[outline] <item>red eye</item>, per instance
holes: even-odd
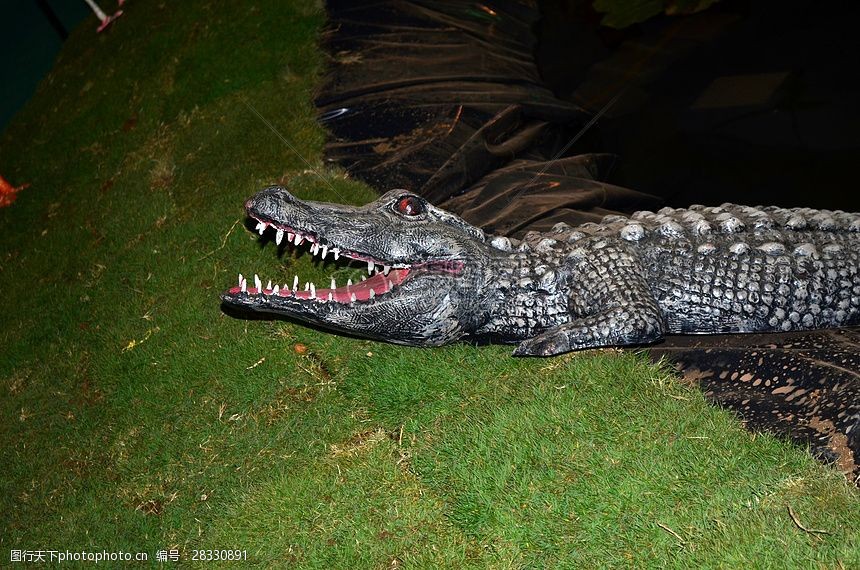
[[[413,196],[404,196],[395,203],[395,212],[408,216],[416,216],[421,214],[425,211],[423,201]]]

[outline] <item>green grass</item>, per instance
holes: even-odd
[[[322,280],[331,268],[262,247],[242,228],[242,201],[265,183],[285,180],[299,196],[362,203],[375,194],[320,164],[324,134],[315,122],[311,99],[324,59],[315,44],[325,17],[313,3],[161,3],[138,0],[107,35],[94,36],[90,22],[72,35],[53,72],[0,139],[0,172],[16,183],[31,182],[13,207],[0,210],[0,443],[4,467],[0,479],[0,555],[5,563],[11,549],[65,549],[145,551],[244,548],[253,562],[274,567],[594,567],[860,567],[860,496],[834,471],[818,465],[800,448],[743,430],[738,422],[639,354],[603,351],[545,360],[511,360],[508,346],[409,349],[326,334],[285,322],[235,320],[221,313],[217,296],[240,272],[276,277],[298,272]],[[256,107],[332,185],[322,182],[243,103]],[[803,526],[828,533],[804,532],[791,521],[789,506]]]

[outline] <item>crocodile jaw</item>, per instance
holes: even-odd
[[[413,260],[400,248],[392,260],[376,249],[371,253],[361,245],[372,244],[372,240],[351,239],[367,217],[379,224],[379,214],[367,206],[358,208],[299,201],[284,191],[285,196],[268,189],[258,194],[267,200],[261,208],[258,197],[252,198],[246,205],[251,222],[264,240],[269,239],[280,246],[285,239],[293,248],[306,247],[313,256],[340,264],[355,263],[366,264],[369,275],[365,281],[338,286],[332,279],[328,286],[319,287],[316,283],[301,284],[296,276],[292,282],[275,284],[255,276],[252,281],[240,274],[238,283],[221,295],[224,305],[246,311],[273,314],[364,337],[411,345],[438,345],[454,341],[467,334],[461,322],[459,309],[464,292],[468,290],[466,263],[461,259],[435,259],[425,251],[418,252]],[[348,226],[347,231],[338,231],[330,224],[331,232],[325,232],[326,226],[302,227],[310,219],[334,220]],[[279,199],[275,207],[266,207],[273,195]],[[290,208],[300,211],[296,215]]]

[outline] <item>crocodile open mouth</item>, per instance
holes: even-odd
[[[366,263],[368,275],[355,284],[350,278],[345,285],[338,287],[333,276],[329,288],[322,288],[311,282],[301,283],[298,276],[294,276],[292,283],[274,284],[269,280],[265,285],[258,275],[254,275],[252,284],[244,275],[239,274],[238,284],[227,291],[229,296],[259,296],[263,299],[289,298],[324,303],[331,302],[345,304],[370,302],[378,297],[391,293],[414,276],[429,273],[442,273],[459,274],[463,268],[463,261],[424,261],[411,264],[391,263],[368,254],[344,248],[330,242],[323,237],[276,222],[261,219],[252,215],[256,223],[256,230],[262,236],[268,232],[274,232],[274,242],[280,246],[284,239],[295,247],[308,243],[310,254],[325,260],[330,254],[336,262],[341,259]]]

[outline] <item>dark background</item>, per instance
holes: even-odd
[[[83,0],[0,0],[0,73],[2,77],[0,84],[0,132],[4,129],[12,117],[34,93],[39,82],[51,68],[62,44],[61,31],[72,29],[87,18],[91,20],[93,34],[99,23]],[[114,0],[102,0],[99,4],[105,10],[117,7]],[[57,19],[54,26],[46,16],[43,6],[53,11]]]
[[[559,95],[596,111],[619,91],[625,91],[588,140],[590,153],[600,150],[620,155],[609,180],[617,184],[661,196],[671,205],[735,203],[803,206],[860,211],[857,172],[860,161],[860,2],[722,1],[703,12],[688,16],[660,16],[619,32],[598,26],[601,16],[590,9],[591,3],[568,0],[543,0],[538,61],[544,77]]]

